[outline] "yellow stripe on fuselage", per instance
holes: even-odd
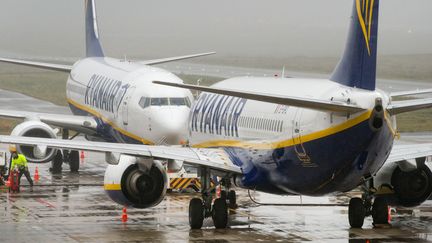
[[[121,190],[121,185],[119,184],[105,184],[104,186],[104,190],[112,191],[117,190]]]
[[[364,121],[369,119],[372,111],[368,111],[354,118],[343,123],[320,131],[314,132],[310,134],[295,137],[287,140],[274,142],[249,142],[234,140],[220,140],[210,141],[192,145],[192,147],[198,148],[221,147],[235,147],[257,149],[275,149],[293,146],[302,143],[304,143],[315,140],[335,134],[348,129],[354,126],[359,124]]]
[[[102,119],[105,123],[109,124],[112,128],[124,135],[134,139],[143,143],[144,144],[149,145],[153,145],[156,144],[152,142],[137,135],[131,133],[115,125],[115,123],[108,119],[102,116],[101,114],[94,110],[90,108],[80,104],[79,103],[68,98],[67,101],[72,105],[91,114],[96,117]]]

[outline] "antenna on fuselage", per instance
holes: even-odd
[[[281,77],[281,78],[285,78],[285,66],[283,66]]]

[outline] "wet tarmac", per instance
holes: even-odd
[[[102,187],[104,172],[106,165],[101,154],[85,153],[85,158],[81,162],[81,171],[77,174],[70,173],[67,165],[63,165],[63,174],[56,176],[50,175],[49,164],[37,165],[41,178],[31,193],[24,177],[22,191],[17,194],[10,194],[3,189],[0,193],[0,216],[1,220],[0,231],[0,242],[134,242],[138,241],[153,242],[183,242],[187,241],[208,242],[244,242],[253,241],[268,242],[305,241],[334,242],[413,242],[432,241],[432,201],[428,202],[415,210],[397,209],[393,216],[392,227],[387,229],[373,228],[371,218],[366,219],[364,229],[350,229],[347,218],[347,208],[343,206],[295,206],[259,205],[251,201],[247,191],[238,189],[238,209],[230,211],[230,226],[226,230],[215,230],[210,219],[206,219],[203,230],[190,230],[188,223],[188,205],[190,198],[198,195],[191,193],[169,193],[164,201],[154,208],[144,209],[128,209],[128,220],[125,224],[121,222],[122,207],[112,202],[105,194]],[[306,197],[283,197],[259,193],[250,192],[255,201],[265,204],[329,204],[340,205],[348,202],[349,195],[316,198]],[[34,177],[35,164],[30,164],[30,170]]]

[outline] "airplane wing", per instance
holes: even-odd
[[[51,70],[65,72],[69,72],[72,70],[72,66],[70,65],[55,64],[42,62],[29,61],[25,60],[15,59],[4,58],[0,58],[0,62],[2,62],[16,64],[33,67]]]
[[[388,112],[392,115],[396,115],[402,113],[414,111],[423,109],[430,108],[432,107],[432,98],[429,98],[425,99],[416,99],[412,100],[394,101],[387,107]]]
[[[149,65],[161,64],[163,63],[177,61],[181,60],[188,59],[205,56],[215,54],[215,52],[209,52],[205,53],[201,53],[197,54],[189,55],[174,57],[158,59],[142,61],[139,61],[140,64]]]
[[[408,96],[412,96],[416,95],[432,93],[432,89],[424,89],[422,90],[418,90],[404,91],[394,92],[390,93],[390,96],[394,98],[397,97]]]
[[[202,86],[183,84],[171,83],[159,81],[153,81],[153,83],[169,86],[188,89],[197,90],[205,92],[213,93],[232,96],[249,99],[266,102],[270,102],[283,105],[293,106],[326,111],[355,113],[366,110],[357,106],[341,102],[312,99],[307,98],[284,96],[262,93],[250,92],[246,92],[237,90],[225,89],[220,89]]]
[[[203,149],[184,147],[155,146],[99,142],[52,139],[48,138],[22,137],[11,136],[0,136],[0,143],[7,144],[15,144],[33,146],[46,146],[51,148],[64,149],[83,150],[97,152],[108,152],[124,154],[135,156],[148,157],[159,159],[170,159],[183,161],[187,165],[195,167],[205,167],[220,172],[241,175],[242,171],[240,167],[236,166],[225,151],[221,149]],[[386,163],[396,162],[432,156],[432,142],[425,144],[395,145],[392,150]]]
[[[5,110],[0,110],[0,117],[14,119],[36,120],[55,126],[65,128],[73,130],[87,134],[91,134],[96,133],[97,123],[92,117],[86,116],[65,115],[59,114],[42,113],[30,112],[19,111]]]
[[[129,144],[125,144],[102,142],[97,142],[55,139],[28,137],[4,136],[0,136],[0,143],[7,144],[16,144],[32,146],[46,146],[51,148],[64,149],[83,150],[97,152],[108,152],[125,154],[134,156],[147,157],[158,159],[170,159],[183,161],[187,165],[195,167],[205,167],[218,172],[233,174],[242,174],[241,168],[233,164],[227,153],[220,149],[200,149],[184,147],[153,146]]]
[[[409,160],[431,156],[432,156],[432,143],[426,143],[424,144],[418,144],[398,145],[394,145],[389,157],[386,162],[387,163]]]

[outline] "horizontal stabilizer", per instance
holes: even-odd
[[[70,65],[54,64],[50,63],[38,62],[23,60],[18,59],[0,58],[0,62],[10,63],[15,64],[33,67],[44,69],[52,70],[57,71],[65,72],[69,72],[72,70],[72,66]]]
[[[417,99],[413,100],[395,101],[387,107],[388,112],[392,115],[396,115],[402,113],[414,111],[423,109],[432,108],[432,98],[427,98],[429,99]]]
[[[226,89],[220,89],[202,86],[190,85],[184,84],[172,83],[157,81],[153,81],[153,83],[169,86],[189,89],[212,93],[220,94],[248,99],[285,105],[326,111],[341,112],[354,113],[366,110],[364,109],[353,105],[347,104],[340,102],[319,100],[315,99],[296,97],[292,97],[269,94],[261,93],[244,92],[242,91]]]
[[[152,65],[164,63],[188,59],[205,56],[214,54],[217,52],[209,52],[205,53],[201,53],[197,54],[189,55],[174,57],[158,59],[142,61],[138,62],[141,64],[148,65]]]
[[[432,93],[432,89],[425,89],[421,90],[417,89],[419,90],[404,91],[394,92],[390,93],[390,96],[394,98],[395,97],[407,96],[411,96],[425,94]]]

